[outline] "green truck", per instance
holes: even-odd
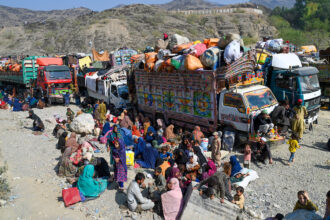
[[[30,88],[32,86],[32,82],[36,79],[37,79],[38,69],[39,65],[36,62],[37,58],[41,58],[43,56],[31,56],[22,60],[22,67],[20,72],[9,71],[5,72],[0,72],[0,85],[13,84],[18,85],[22,87]]]

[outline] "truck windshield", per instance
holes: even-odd
[[[118,92],[120,97],[124,99],[128,99],[128,89],[127,85],[118,85]]]
[[[244,97],[245,97],[248,103],[250,108],[252,111],[262,109],[273,105],[277,103],[276,99],[270,90],[265,88],[266,89],[260,89],[258,90],[245,93],[244,92]]]
[[[68,79],[71,79],[71,75],[69,71],[49,71],[51,72],[46,72],[47,79],[50,80]]]
[[[301,85],[301,88],[302,92],[311,92],[316,91],[320,89],[320,87],[317,75],[315,74],[316,75],[299,76]]]

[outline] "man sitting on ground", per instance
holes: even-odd
[[[145,175],[142,173],[137,173],[134,180],[131,182],[127,190],[127,196],[128,208],[132,211],[140,212],[145,210],[149,210],[153,208],[154,207],[154,203],[150,200],[144,197],[143,196],[141,192],[140,187],[145,188],[145,185],[143,184],[145,179]]]

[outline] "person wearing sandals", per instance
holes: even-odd
[[[114,167],[114,178],[117,182],[119,186],[119,190],[122,191],[124,190],[124,182],[128,181],[127,180],[127,173],[126,156],[125,145],[123,140],[122,139],[118,139],[114,141],[113,157],[115,162]]]

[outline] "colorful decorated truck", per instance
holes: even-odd
[[[133,73],[135,79],[137,110],[152,119],[162,118],[168,123],[172,123],[178,126],[190,129],[197,125],[201,127],[203,131],[209,133],[215,131],[220,128],[235,130],[237,134],[241,134],[246,138],[249,134],[253,133],[253,119],[261,110],[266,109],[271,112],[278,103],[270,89],[262,85],[263,81],[261,73],[253,74],[254,58],[245,57],[240,62],[222,69],[215,71],[208,70],[198,71],[156,72],[147,72],[143,70],[135,70]]]

